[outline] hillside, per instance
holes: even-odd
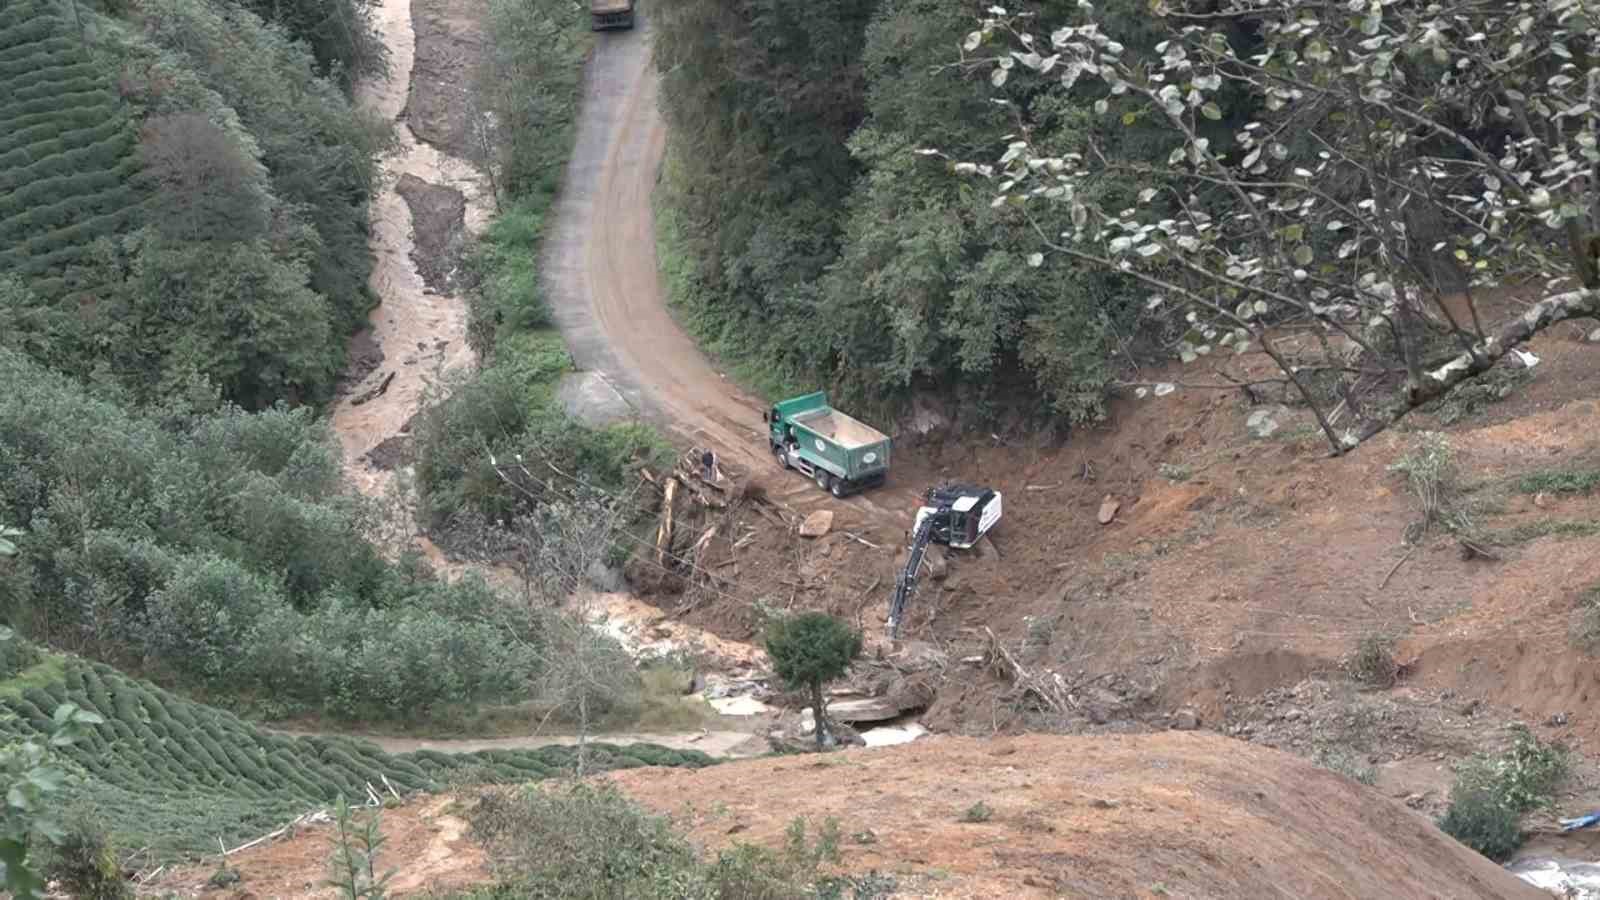
[[[744,762],[688,774],[657,769],[611,775],[631,797],[676,819],[696,843],[714,849],[735,839],[776,845],[792,818],[839,819],[844,871],[893,873],[907,897],[1366,897],[1535,898],[1543,895],[1438,832],[1427,820],[1351,781],[1281,753],[1210,735],[1168,735],[1076,738],[1033,736],[984,740],[943,737],[878,751],[853,751],[821,760],[794,758]]]
[[[341,795],[352,803],[365,802],[370,790],[383,798],[435,791],[453,782],[530,782],[575,768],[577,749],[563,746],[453,754],[429,750],[391,756],[369,742],[344,738],[290,737],[267,732],[228,713],[190,701],[96,663],[51,654],[0,685],[0,706],[8,715],[0,724],[0,736],[8,742],[49,737],[52,713],[60,703],[73,703],[106,719],[66,753],[78,776],[60,801],[75,816],[91,816],[115,847],[142,850],[143,868],[212,851],[220,840],[230,847],[273,831],[306,813],[329,806]],[[713,761],[702,753],[639,744],[621,747],[598,742],[589,748],[586,765],[596,771],[642,765],[707,765]]]
[[[102,285],[79,282],[72,269],[86,260],[93,242],[138,225],[149,191],[133,179],[141,167],[135,153],[137,129],[104,66],[92,58],[52,4],[43,0],[15,0],[0,6],[0,98],[0,121],[8,126],[0,137],[0,278],[10,274],[25,277],[38,294],[54,299],[69,289],[91,289]]]
[[[854,896],[969,898],[1014,897],[1364,897],[1537,898],[1543,894],[1439,833],[1427,820],[1349,780],[1276,751],[1247,747],[1214,735],[1086,738],[1034,736],[986,740],[940,737],[898,748],[736,762],[697,771],[646,769],[605,776],[645,807],[666,817],[706,856],[738,844],[778,848],[794,820],[803,819],[814,829],[836,819],[841,859],[827,868],[875,891]],[[385,812],[384,833],[398,848],[384,863],[396,866],[397,897],[421,896],[428,887],[461,891],[493,884],[504,859],[473,841],[461,815],[472,806],[469,792],[453,804],[421,801]],[[232,861],[248,891],[333,897],[305,886],[304,868],[321,861],[327,837],[325,825],[237,855]],[[195,897],[208,873],[197,867],[162,878],[154,887]],[[785,884],[775,896],[808,896],[798,884]],[[497,896],[518,894],[514,884]]]

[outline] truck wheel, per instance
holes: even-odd
[[[845,482],[841,479],[836,479],[831,481],[830,491],[833,496],[841,499],[845,497]]]
[[[829,473],[822,469],[818,468],[815,475],[816,484],[825,491],[829,490],[832,479]]]
[[[772,445],[772,451],[778,462],[781,467],[786,470],[791,468],[785,448],[780,445]]]

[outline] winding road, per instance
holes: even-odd
[[[587,67],[580,122],[552,226],[544,242],[542,271],[545,293],[578,369],[598,373],[640,416],[668,428],[696,446],[708,445],[756,471],[777,471],[761,430],[764,401],[748,395],[717,370],[669,313],[659,271],[652,198],[665,152],[667,129],[658,106],[659,78],[650,58],[651,27],[648,12],[641,8],[634,30],[600,33]],[[917,499],[911,491],[888,489],[836,501],[797,475],[771,483],[776,498],[795,506],[845,506],[884,522],[900,522]],[[898,513],[883,508],[880,501],[902,508]]]

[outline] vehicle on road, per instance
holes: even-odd
[[[592,29],[596,31],[618,29],[631,29],[634,25],[634,12],[636,0],[591,0]]]
[[[840,498],[883,483],[889,471],[891,441],[887,435],[829,406],[824,392],[815,392],[779,402],[762,415],[768,426],[770,449],[783,467],[795,469],[812,478],[818,486]]]

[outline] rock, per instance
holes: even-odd
[[[1557,727],[1567,725],[1569,721],[1568,713],[1563,712],[1552,714],[1546,721],[1545,724],[1548,727]]]
[[[800,537],[817,538],[828,534],[832,527],[833,521],[833,512],[829,510],[818,510],[811,513],[804,519],[799,528]]]
[[[1120,509],[1120,502],[1110,495],[1106,495],[1102,501],[1097,514],[1097,520],[1102,525],[1110,524],[1114,519]]]
[[[1592,331],[1587,335],[1587,339],[1589,342],[1600,343],[1600,328],[1598,328]]]
[[[1426,797],[1422,794],[1413,793],[1406,796],[1404,799],[1405,804],[1412,809],[1420,809],[1426,801]]]
[[[759,715],[770,711],[770,707],[760,701],[748,696],[712,699],[707,701],[720,715],[741,717]],[[806,721],[810,722],[809,715]]]
[[[941,546],[930,546],[927,551],[926,558],[929,577],[933,580],[942,582],[949,574],[948,560]]]
[[[1119,806],[1120,802],[1116,800],[1102,798],[1098,798],[1090,803],[1092,807],[1098,809],[1113,809]]]
[[[917,722],[902,726],[887,726],[862,730],[859,734],[867,747],[893,746],[912,742],[928,732]]]
[[[906,711],[900,704],[892,702],[887,698],[867,698],[855,700],[846,700],[827,705],[827,716],[830,721],[853,723],[883,721],[894,718]]]
[[[1190,707],[1185,707],[1178,710],[1172,717],[1172,728],[1176,730],[1198,730],[1201,725],[1201,719],[1197,711]]]
[[[1551,500],[1548,494],[1544,492],[1537,492],[1533,499],[1533,505],[1541,510],[1546,509],[1551,505]]]
[[[1297,721],[1305,717],[1305,712],[1297,708],[1290,708],[1283,713],[1283,718],[1288,721]]]
[[[1245,421],[1245,428],[1250,429],[1250,433],[1257,437],[1271,437],[1278,429],[1278,421],[1274,414],[1274,410],[1256,410]]]

